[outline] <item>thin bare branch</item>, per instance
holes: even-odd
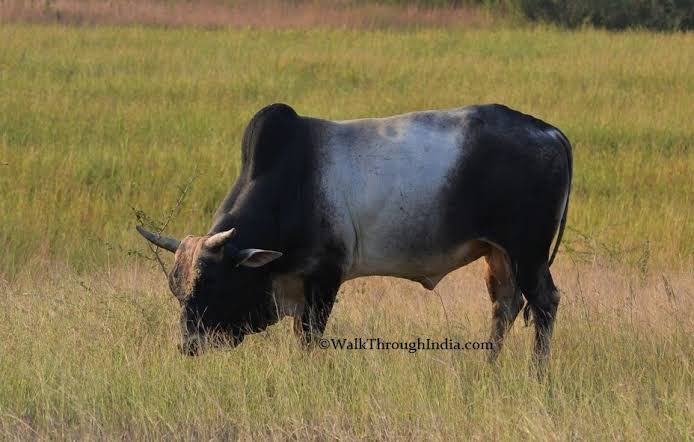
[[[196,172],[188,181],[185,185],[179,188],[180,192],[176,202],[172,208],[169,211],[166,218],[163,223],[158,223],[154,220],[142,210],[134,208],[132,209],[137,220],[140,224],[150,227],[161,235],[168,226],[172,220],[179,212],[196,179],[200,176]],[[160,255],[160,248],[148,242],[147,244],[150,250],[153,254],[161,269],[165,276],[168,277],[168,273],[165,265]]]

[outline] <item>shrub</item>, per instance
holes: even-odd
[[[361,0],[361,2],[370,2],[434,8],[440,7],[483,6],[498,11],[516,13],[533,21],[544,21],[571,28],[578,27],[586,24],[611,29],[622,29],[636,27],[641,27],[656,30],[687,30],[694,29],[694,0]]]
[[[656,30],[683,30],[694,29],[694,0],[507,0],[498,4],[505,3],[519,12],[528,19],[544,21],[572,28],[587,24],[608,29],[622,29],[634,27],[641,27]]]

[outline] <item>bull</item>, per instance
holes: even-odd
[[[572,147],[562,131],[536,118],[496,104],[410,113],[391,117],[336,121],[300,116],[287,104],[273,104],[259,111],[246,126],[242,142],[242,167],[238,178],[216,212],[209,230],[204,236],[188,236],[179,240],[136,228],[150,242],[175,254],[175,263],[168,277],[170,289],[181,305],[181,351],[193,355],[202,351],[212,331],[233,346],[241,343],[247,334],[262,331],[285,316],[294,317],[294,327],[302,342],[310,346],[323,333],[341,284],[346,280],[375,274],[413,280],[432,291],[445,274],[484,257],[486,284],[492,304],[491,359],[496,360],[506,334],[525,303],[534,318],[534,360],[542,363],[550,354],[550,340],[560,298],[550,272],[566,223],[572,176]]]

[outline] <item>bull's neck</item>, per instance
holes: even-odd
[[[240,248],[258,248],[274,250],[280,250],[284,248],[279,221],[282,214],[281,193],[276,180],[264,179],[262,177],[254,180],[251,185],[246,184],[243,191],[238,193],[237,198],[226,208],[219,213],[209,233],[216,233],[233,228],[237,229],[237,234],[234,240],[235,245]]]

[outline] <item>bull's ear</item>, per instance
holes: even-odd
[[[246,267],[261,267],[277,259],[282,256],[282,253],[277,251],[249,248],[251,249],[244,249],[239,251],[236,257],[237,259],[237,266],[242,265]]]

